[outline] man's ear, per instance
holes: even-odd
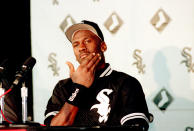
[[[107,46],[105,42],[101,42],[101,51],[104,52],[107,50]]]

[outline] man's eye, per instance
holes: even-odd
[[[78,43],[73,43],[73,47],[77,47],[78,45]]]
[[[86,44],[90,43],[92,41],[89,39],[87,39],[83,42]]]

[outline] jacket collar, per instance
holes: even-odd
[[[96,74],[98,77],[102,77],[110,75],[112,72],[112,71],[111,67],[109,63],[106,63],[105,68],[102,69],[96,72]]]

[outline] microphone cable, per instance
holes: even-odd
[[[7,119],[6,118],[4,114],[3,113],[2,109],[1,108],[1,113],[5,121],[9,123],[10,124],[12,124],[12,122],[11,122]],[[9,93],[12,89],[8,89],[5,93],[0,96],[0,99],[5,95]]]

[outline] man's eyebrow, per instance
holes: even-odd
[[[72,44],[78,43],[78,41],[72,41]]]
[[[91,39],[97,37],[94,35],[91,35],[89,36],[82,37],[84,38],[81,40]],[[79,40],[76,40],[71,42],[73,43],[71,44],[79,42]]]

